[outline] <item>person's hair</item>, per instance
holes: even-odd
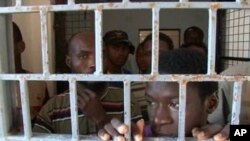
[[[189,34],[194,32],[198,33],[199,36],[201,40],[202,41],[204,37],[204,33],[203,32],[199,27],[195,26],[190,26],[192,27],[188,27],[184,32],[184,38],[185,40],[188,35],[189,37]]]
[[[162,74],[205,74],[206,72],[206,57],[200,54],[199,52],[188,49],[182,48],[175,50],[166,52],[161,54],[159,60],[159,72]],[[203,101],[214,92],[218,90],[218,83],[213,81],[206,81],[204,82],[191,82],[191,84],[193,84],[197,87],[202,101]]]
[[[161,32],[159,32],[159,41],[163,41],[167,43],[165,44],[168,44],[168,50],[173,50],[174,47],[172,39],[167,35]],[[142,44],[143,47],[147,41],[152,41],[152,33],[147,36],[146,37],[143,41]]]
[[[15,43],[23,41],[22,35],[20,30],[16,23],[14,22],[12,22],[13,26],[13,38]]]

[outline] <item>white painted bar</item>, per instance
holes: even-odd
[[[131,99],[131,82],[129,81],[124,81],[124,123],[127,124],[129,129],[127,134],[124,136],[129,140],[131,140],[131,101],[130,103]]]
[[[66,4],[58,5],[51,5],[47,6],[43,5],[37,6],[22,6],[17,8],[15,7],[0,7],[0,13],[18,13],[33,12],[37,12],[41,11],[44,7],[48,8],[48,12],[65,11],[70,11],[89,10],[93,10],[100,9],[98,10],[115,9],[139,9],[137,8],[144,9],[151,9],[156,7],[162,9],[181,9],[183,8],[188,9],[204,9],[215,8],[215,7],[219,9],[234,8],[238,9],[239,8],[244,9],[248,9],[250,8],[250,4],[245,3],[229,2],[189,2],[185,3],[173,2],[150,2],[152,3],[146,2],[139,2],[141,3],[135,2],[131,3],[130,1],[130,3],[126,3],[125,5],[121,3],[111,3],[113,4],[107,3],[89,4],[85,4],[65,5]]]
[[[208,57],[207,70],[207,74],[213,74],[217,73],[215,71],[215,65],[216,49],[216,30],[217,24],[216,26],[217,22],[217,9],[209,9],[209,20],[208,37]]]
[[[22,0],[16,0],[16,4],[14,5],[18,6],[21,6],[22,4]]]
[[[77,88],[76,84],[77,85],[75,80],[74,79],[70,79],[69,84],[70,94],[69,92],[70,99],[70,103],[71,119],[71,123],[72,137],[72,141],[76,141],[79,140],[79,133],[78,118],[78,114],[77,97]]]
[[[186,95],[187,89],[187,82],[185,81],[180,81],[179,84],[179,115],[178,130],[178,141],[184,141],[185,139],[185,122],[186,118],[185,120],[186,114],[186,99],[187,93]]]
[[[24,136],[25,140],[29,140],[30,139],[32,135],[31,124],[30,110],[29,101],[29,93],[27,83],[28,82],[24,79],[20,79],[19,84],[20,82],[20,88],[21,102],[22,110],[23,120]]]
[[[231,124],[234,125],[235,125],[239,124],[239,120],[241,105],[242,89],[243,82],[241,81],[236,81],[235,83],[234,81],[233,97],[232,109],[231,120]]]
[[[100,10],[96,9],[95,12],[95,47],[96,57],[95,61],[96,65],[95,64],[96,68],[95,74],[98,75],[99,75],[103,73],[103,52],[102,47],[103,49],[102,42],[102,10]]]
[[[41,42],[42,56],[43,72],[43,74],[48,75],[46,74],[50,74],[49,69],[49,59],[48,42],[48,15],[47,8],[43,8],[40,12],[40,16],[41,30]]]
[[[250,76],[232,76],[212,75],[122,75],[114,74],[106,75],[102,75],[96,76],[98,75],[82,74],[51,74],[47,76],[45,76],[42,74],[0,74],[0,79],[5,80],[18,80],[22,78],[23,78],[27,80],[31,80],[58,81],[67,81],[71,79],[75,79],[77,81],[124,81],[128,80],[133,81],[162,81],[177,82],[182,80],[193,81],[198,81],[196,82],[203,81],[236,81],[234,80],[241,81],[250,81]]]
[[[6,120],[6,116],[7,114],[5,108],[6,104],[5,106],[6,103],[4,97],[5,90],[4,89],[5,87],[3,86],[5,86],[3,81],[0,81],[0,110],[1,108],[0,113],[0,138],[1,140],[5,140],[7,135],[7,131]],[[1,68],[1,64],[0,66]]]
[[[158,74],[158,70],[159,56],[158,58],[159,54],[159,22],[160,24],[159,19],[159,13],[160,9],[156,8],[153,8],[152,11],[152,56],[151,73],[152,75],[157,74]]]
[[[75,4],[75,0],[68,0],[68,5],[74,5]]]

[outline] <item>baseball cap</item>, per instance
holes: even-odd
[[[108,32],[104,35],[103,40],[106,45],[109,44],[115,45],[118,44],[123,44],[129,47],[131,55],[132,54],[134,54],[135,46],[134,48],[133,44],[129,41],[127,33],[123,31],[119,30],[113,30]]]

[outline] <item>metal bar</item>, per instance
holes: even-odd
[[[130,81],[124,81],[124,123],[128,125],[129,129],[127,134],[124,136],[129,140],[131,140],[131,90],[130,92],[131,85]]]
[[[30,112],[29,99],[29,93],[28,89],[27,82],[25,79],[21,79],[19,80],[20,86],[21,103],[22,109],[23,120],[24,130],[24,136],[25,140],[29,140],[30,139],[32,135],[31,124]]]
[[[66,141],[70,141],[71,139],[71,135],[61,134],[50,134],[48,137],[48,134],[44,134],[34,133],[33,137],[32,137],[31,141],[62,141],[62,140]],[[143,141],[174,141],[178,140],[176,138],[164,137],[151,137],[149,138],[144,138]],[[94,141],[101,140],[96,136],[94,136],[80,135],[80,137],[79,141]],[[10,135],[9,137],[8,135],[8,140],[13,141],[20,141],[20,135]],[[186,141],[196,141],[196,140],[190,137],[188,137],[187,136]]]
[[[241,105],[242,89],[243,81],[237,81],[239,82],[234,82],[233,97],[232,111],[231,124],[234,125],[239,124],[239,120]]]
[[[22,0],[16,0],[16,4],[14,5],[18,6],[21,6],[22,4]]]
[[[182,141],[185,140],[185,122],[186,118],[185,120],[186,114],[186,100],[187,82],[185,81],[180,81],[179,84],[179,115],[178,130],[178,141]]]
[[[16,7],[0,7],[0,13],[6,14],[7,13],[17,13],[34,12],[38,12],[42,10],[44,8],[48,8],[48,12],[71,11],[89,10],[93,10],[100,9],[98,10],[117,9],[139,9],[137,8],[144,9],[151,9],[156,7],[162,9],[191,9],[207,9],[211,8],[224,9],[229,8],[240,9],[238,8],[244,9],[248,9],[250,8],[250,4],[243,3],[229,2],[189,2],[185,3],[173,2],[156,2],[152,3],[148,2],[139,2],[141,3],[135,2],[131,3],[132,2],[125,4],[125,5],[121,3],[111,3],[113,4],[107,3],[89,4],[85,4],[65,5],[52,5],[46,6],[42,5],[38,6],[22,6],[17,9]]]
[[[208,38],[208,57],[207,62],[208,60],[207,65],[207,74],[216,74],[215,69],[215,62],[216,48],[215,50],[216,42],[216,34],[217,14],[217,10],[216,8],[214,9],[209,9],[209,21]]]
[[[75,4],[75,0],[68,0],[68,5],[74,5]]]
[[[195,81],[197,82],[202,81],[236,81],[234,80],[241,81],[250,81],[250,76],[243,76],[239,75],[235,76],[212,75],[138,75],[118,75],[114,74],[106,75],[100,75],[78,74],[66,74],[68,75],[62,74],[53,74],[46,76],[42,74],[0,74],[0,79],[5,80],[18,80],[22,78],[26,79],[27,80],[33,80],[37,81],[41,80],[46,81],[67,81],[71,79],[75,79],[77,81],[124,81],[128,80],[133,81],[163,81],[176,82],[180,80]]]
[[[97,10],[99,9],[95,10],[95,42],[96,60],[95,58],[96,62],[96,69],[95,74],[99,75],[103,73],[103,59],[102,42],[102,10]]]
[[[76,81],[74,79],[70,79],[69,84],[70,92],[69,96],[70,94],[70,105],[71,117],[71,121],[72,137],[72,141],[76,141],[79,140],[79,133],[78,118],[78,114],[77,97],[77,92]]]
[[[50,74],[49,69],[49,59],[48,42],[48,21],[47,19],[48,13],[46,8],[44,8],[40,11],[40,15],[41,31],[41,40],[42,56],[43,71],[43,75],[44,73],[45,75]]]
[[[4,97],[5,89],[4,91],[5,86],[4,88],[4,82],[2,81],[0,81],[0,109],[1,107],[0,114],[0,139],[2,140],[6,140],[7,132],[6,120],[6,116],[7,114],[5,109],[6,105],[5,105],[6,103]]]
[[[242,61],[246,61],[244,62],[250,61],[250,58],[236,57],[231,57],[221,56],[220,59],[225,60],[229,60]]]
[[[181,3],[189,2],[189,0],[179,0],[180,4]]]
[[[152,58],[151,73],[152,75],[157,74],[158,74],[158,70],[159,56],[159,9],[157,8],[153,8],[152,11],[152,16],[153,14],[152,19]]]

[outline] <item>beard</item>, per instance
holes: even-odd
[[[90,82],[83,81],[85,82],[79,82],[80,85],[84,85],[84,87],[85,87],[96,93],[98,95],[102,93],[106,90],[107,86],[107,84],[108,83],[104,82],[88,81]]]

